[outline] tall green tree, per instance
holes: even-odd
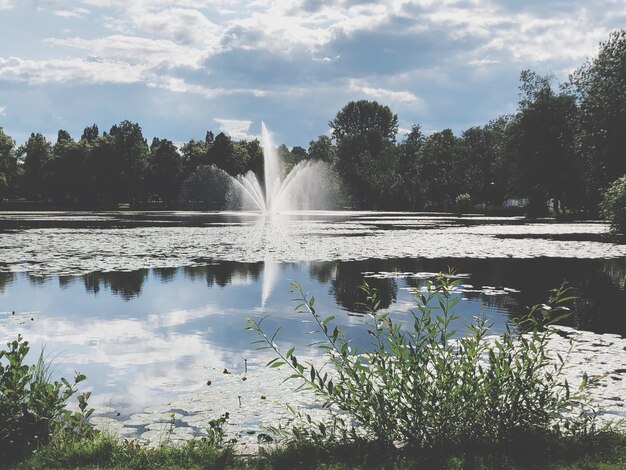
[[[88,142],[91,143],[96,140],[99,136],[99,130],[97,124],[92,124],[94,125],[85,127],[83,133],[80,139]]]
[[[90,206],[103,207],[110,207],[117,203],[120,199],[117,193],[117,187],[119,183],[118,166],[114,164],[115,143],[113,137],[105,132],[102,135],[90,141],[81,138],[81,142],[86,146],[86,151],[83,177],[88,190],[82,193],[81,201]]]
[[[181,156],[176,147],[170,140],[164,139],[160,139],[155,137],[152,142],[150,149],[148,176],[148,193],[157,195],[164,203],[173,204],[178,198],[182,182],[183,172],[183,164]]]
[[[213,138],[211,135],[211,140],[197,140],[193,139],[183,145],[180,150],[183,158],[184,173],[189,174],[195,170],[199,166],[209,164],[208,151],[213,142]]]
[[[521,183],[517,169],[516,149],[512,148],[509,136],[511,117],[501,116],[482,127],[473,127],[463,132],[460,141],[460,159],[456,173],[463,192],[470,194],[472,203],[493,207],[500,207],[506,197],[521,197],[520,187]]]
[[[513,118],[509,115],[502,115],[486,124],[485,129],[489,134],[490,151],[490,169],[488,178],[482,182],[489,187],[483,186],[483,195],[485,202],[493,207],[497,207],[501,206],[505,198],[511,196],[519,196],[519,192],[516,192],[519,187],[516,153],[512,148],[511,130]]]
[[[4,132],[3,128],[0,127],[0,202],[2,202],[7,196],[14,195],[14,189],[15,179],[17,175],[17,157],[15,151],[15,141]]]
[[[420,149],[426,137],[423,133],[419,125],[413,125],[411,129],[404,140],[398,144],[398,154],[396,166],[396,172],[399,179],[401,180],[399,184],[399,193],[397,196],[397,209],[414,210],[421,209],[423,205],[419,184],[417,162]]]
[[[111,195],[116,202],[128,202],[133,203],[145,194],[144,180],[146,175],[149,149],[147,143],[142,134],[142,130],[139,124],[125,120],[118,125],[114,125],[109,133],[113,146],[109,164],[112,166],[113,184]]]
[[[475,203],[484,203],[487,198],[485,193],[488,188],[485,184],[489,185],[493,180],[491,172],[491,161],[493,157],[491,150],[490,134],[485,128],[476,126],[468,129],[463,132],[460,139],[461,153],[461,161],[459,166],[463,168],[464,176],[462,183],[461,192],[468,193],[471,197],[471,201]]]
[[[419,149],[417,157],[417,169],[419,185],[426,208],[449,210],[453,208],[453,204],[457,195],[463,192],[459,186],[457,169],[460,156],[460,147],[458,140],[449,128],[442,131],[434,133],[425,139]]]
[[[389,108],[374,101],[361,100],[356,102],[350,102],[339,111],[334,120],[330,121],[331,131],[333,136],[337,143],[337,159],[336,168],[352,196],[354,204],[366,207],[372,207],[379,198],[376,188],[383,188],[380,182],[389,179],[385,173],[389,171],[393,172],[393,166],[388,166],[389,162],[394,159],[392,146],[395,150],[395,137],[398,130],[398,118]]]
[[[298,146],[294,146],[291,150],[291,153],[293,157],[294,162],[296,165],[301,162],[309,159],[308,155],[307,150],[302,147]]]
[[[259,140],[257,138],[250,141],[242,140],[241,144],[245,146],[248,154],[248,162],[244,172],[253,171],[257,177],[258,180],[262,182],[264,179],[264,159],[263,150]]]
[[[209,164],[214,164],[232,176],[243,173],[247,166],[247,161],[248,156],[245,148],[240,147],[236,149],[232,139],[223,132],[218,134],[208,150],[207,156]]]
[[[361,201],[365,203],[365,207],[374,209],[391,210],[399,208],[402,202],[401,197],[404,187],[405,181],[399,170],[400,153],[397,148],[391,141],[384,140],[379,151],[373,153],[366,149],[360,155],[360,163],[357,169],[357,176],[362,182]]]
[[[23,168],[23,188],[26,197],[36,200],[41,200],[48,197],[50,190],[50,179],[47,173],[48,167],[48,163],[51,157],[52,153],[51,145],[41,133],[32,133],[27,142],[18,149],[18,157],[21,159]]]
[[[543,77],[527,70],[521,73],[519,112],[516,116],[513,131],[514,144],[519,157],[518,168],[521,174],[523,184],[522,189],[530,199],[528,211],[533,215],[543,215],[547,210],[547,202],[552,199],[554,210],[558,213],[561,208],[567,205],[572,186],[577,186],[579,166],[576,161],[574,142],[574,124],[577,111],[574,98],[566,93],[555,93],[552,89],[549,77]]]
[[[389,107],[382,105],[375,101],[361,100],[350,102],[341,109],[333,120],[329,122],[333,137],[339,142],[345,137],[376,132],[384,140],[395,141],[396,135],[398,131],[398,119],[396,114],[393,114]]]
[[[336,162],[337,155],[336,152],[336,148],[329,136],[321,135],[315,140],[310,141],[307,153],[310,160],[318,161],[322,161],[333,164]]]
[[[598,55],[590,59],[570,77],[570,89],[574,92],[579,105],[578,136],[578,146],[585,165],[585,178],[591,206],[595,208],[602,199],[602,195],[611,182],[626,173],[626,30],[612,32],[607,41],[602,43]]]
[[[250,156],[248,150],[249,147],[247,142],[245,141],[233,141],[233,149],[232,153],[230,157],[230,170],[229,174],[238,175],[246,173],[250,165]]]
[[[48,163],[49,173],[51,180],[51,195],[56,201],[73,202],[78,202],[82,199],[87,188],[84,176],[85,166],[88,149],[88,145],[87,141],[83,140],[77,142],[71,138],[70,134],[64,130],[58,131],[58,138],[52,149],[52,157]]]

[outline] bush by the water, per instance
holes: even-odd
[[[605,193],[601,206],[603,216],[611,223],[612,232],[626,234],[626,174],[612,183]]]
[[[347,339],[341,329],[329,326],[334,317],[323,318],[314,308],[314,298],[305,294],[296,282],[294,288],[301,302],[297,310],[308,312],[314,320],[323,339],[317,344],[326,350],[331,367],[329,371],[298,359],[293,348],[283,353],[275,343],[276,334],[268,336],[262,329],[262,321],[249,320],[249,328],[262,336],[261,341],[278,355],[269,365],[277,367],[287,364],[294,370],[291,377],[301,380],[323,398],[334,419],[329,423],[308,424],[292,430],[296,437],[323,442],[364,438],[388,446],[400,446],[419,451],[490,445],[498,446],[549,435],[554,437],[584,435],[595,430],[594,413],[588,398],[588,381],[572,387],[562,378],[563,358],[550,356],[547,342],[554,331],[550,326],[567,314],[565,288],[555,289],[547,303],[531,308],[527,316],[507,325],[504,334],[489,337],[490,326],[484,317],[467,326],[469,335],[456,339],[454,309],[460,298],[453,293],[458,283],[452,276],[440,274],[426,285],[425,291],[416,291],[416,311],[412,313],[412,328],[407,331],[386,312],[380,312],[377,292],[365,283],[369,314],[368,330],[373,346],[362,352]],[[345,419],[346,415],[358,422],[359,433]]]
[[[46,444],[54,433],[67,433],[88,434],[91,429],[87,423],[87,419],[93,410],[87,410],[87,401],[89,393],[77,394],[80,411],[72,412],[66,408],[67,400],[77,393],[77,384],[86,378],[83,374],[76,374],[73,385],[64,378],[54,382],[50,381],[50,367],[41,353],[37,364],[28,366],[23,362],[29,350],[28,342],[19,337],[15,340],[7,344],[8,350],[0,350],[0,462],[8,463],[20,459],[41,445]]]
[[[470,194],[466,193],[462,193],[457,196],[455,200],[455,204],[456,210],[459,213],[469,212],[471,210],[472,206],[471,198]]]

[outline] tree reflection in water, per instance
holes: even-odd
[[[214,286],[224,289],[232,284],[261,285],[264,292],[272,290],[286,297],[290,281],[310,282],[303,287],[312,290],[325,290],[338,308],[362,314],[365,297],[359,287],[365,280],[379,291],[382,308],[392,308],[398,299],[400,288],[421,288],[424,284],[425,278],[411,276],[410,273],[434,273],[452,268],[470,276],[462,283],[472,285],[463,292],[463,297],[514,316],[524,314],[526,306],[542,302],[547,298],[548,290],[566,281],[577,298],[572,305],[573,314],[565,323],[577,328],[600,332],[611,332],[626,335],[626,291],[626,258],[598,260],[563,258],[504,259],[407,259],[319,262],[273,265],[272,279],[268,279],[268,267],[264,263],[216,262],[201,266],[174,268],[145,269],[127,272],[96,272],[78,277],[64,276],[56,278],[63,289],[81,281],[86,291],[97,295],[103,288],[127,301],[142,295],[142,287],[151,277],[162,284],[182,281],[204,281],[209,289]],[[0,272],[0,294],[4,294],[17,284],[18,273]],[[52,278],[25,275],[32,287],[42,286]],[[505,295],[494,295],[493,289],[511,288]]]
[[[4,294],[5,290],[6,287],[13,283],[16,277],[17,276],[13,273],[9,272],[0,272],[0,294]]]

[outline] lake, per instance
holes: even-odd
[[[576,296],[567,324],[578,329],[626,336],[626,246],[609,242],[607,225],[599,222],[556,223],[550,220],[527,221],[517,218],[402,213],[346,212],[312,212],[266,217],[251,213],[109,212],[101,213],[0,213],[0,337],[5,343],[21,333],[33,346],[31,357],[43,347],[56,364],[57,374],[67,376],[78,370],[89,377],[84,386],[94,392],[90,405],[127,415],[203,388],[210,370],[243,371],[246,362],[272,358],[250,344],[257,338],[245,329],[247,317],[263,318],[268,332],[280,326],[279,344],[296,346],[302,355],[319,356],[319,351],[309,347],[311,325],[306,315],[295,313],[290,283],[297,281],[315,297],[317,310],[333,316],[361,348],[368,342],[359,286],[364,280],[379,290],[383,305],[399,321],[408,321],[413,303],[411,290],[420,289],[433,274],[453,267],[460,278],[459,331],[477,315],[487,315],[497,333],[509,318],[523,314],[526,306],[546,300],[549,289],[567,281]]]

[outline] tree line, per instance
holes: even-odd
[[[211,179],[210,167],[214,166],[233,176],[253,171],[263,179],[263,150],[258,140],[234,140],[224,133],[216,134],[209,130],[203,140],[193,139],[178,148],[168,139],[154,138],[149,146],[138,124],[125,120],[101,134],[96,124],[86,127],[78,140],[72,138],[67,131],[59,129],[56,142],[51,144],[41,133],[33,133],[22,146],[16,147],[14,140],[0,128],[0,199],[25,199],[31,201],[44,201],[91,208],[115,207],[121,203],[135,204],[152,201],[171,207],[190,201],[202,202],[217,208],[225,204],[223,179]],[[323,136],[312,142],[308,150],[300,147],[289,149],[283,144],[277,149],[288,170],[303,159],[327,159],[332,145],[329,137]]]
[[[322,135],[310,142],[308,148],[279,146],[278,153],[288,170],[303,159],[329,162],[341,178],[347,205],[354,208],[420,210],[498,209],[506,198],[525,198],[529,214],[541,215],[551,207],[557,214],[564,211],[596,214],[604,192],[616,178],[626,174],[626,30],[613,32],[600,47],[600,52],[571,74],[567,82],[554,86],[552,77],[525,70],[520,75],[518,110],[513,114],[499,116],[483,126],[471,127],[457,136],[449,128],[426,136],[417,124],[405,136],[398,140],[398,118],[389,107],[373,101],[353,101],[344,106],[330,122],[331,137]],[[20,147],[0,127],[0,200],[21,198],[33,201],[47,201],[88,208],[115,207],[122,202],[134,205],[154,201],[166,207],[184,207],[186,203],[197,202],[208,208],[220,208],[227,204],[224,184],[209,171],[214,166],[233,176],[253,171],[263,179],[263,152],[259,140],[233,140],[227,134],[207,132],[205,139],[188,141],[178,149],[170,140],[154,138],[149,146],[138,123],[123,121],[101,134],[95,124],[86,128],[78,141],[61,129],[54,144],[36,132]]]
[[[523,198],[528,201],[527,210],[532,216],[547,213],[550,204],[555,213],[582,211],[596,215],[604,193],[611,183],[626,173],[626,31],[615,31],[601,46],[599,53],[571,74],[568,81],[555,87],[551,76],[542,76],[530,70],[523,71],[520,76],[518,110],[513,114],[499,116],[483,126],[471,127],[456,137],[449,128],[426,136],[416,124],[402,141],[396,142],[398,120],[388,107],[365,101],[348,103],[330,124],[336,145],[337,167],[355,203],[374,208],[459,210],[468,207],[487,209],[501,207],[505,198]]]

